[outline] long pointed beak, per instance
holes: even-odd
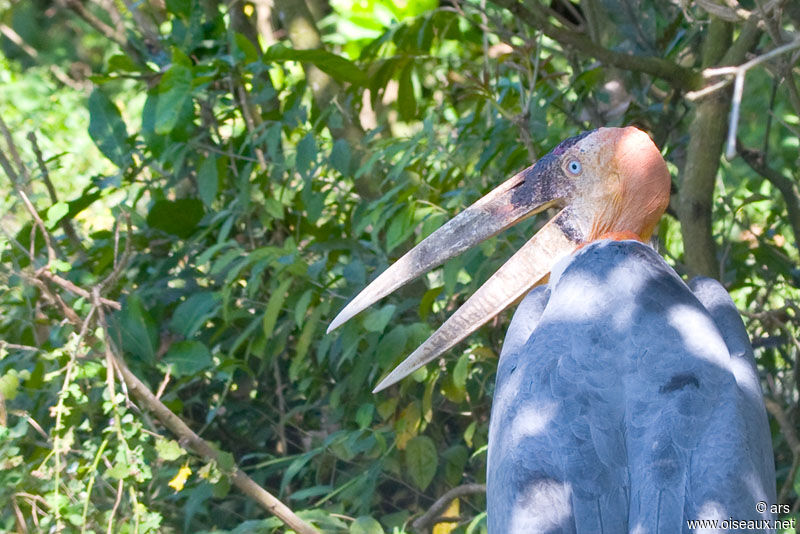
[[[517,301],[535,286],[544,281],[556,261],[575,250],[578,244],[561,226],[568,216],[567,210],[563,210],[541,229],[518,251],[421,345],[377,385],[372,393],[376,393],[392,385],[451,348]]]
[[[534,214],[554,206],[564,206],[566,193],[547,163],[541,159],[538,164],[525,169],[499,186],[448,222],[399,259],[347,304],[331,323],[328,333],[363,310],[407,283],[475,245]],[[562,228],[569,228],[566,209],[562,211],[549,222],[474,294],[427,340],[381,382],[374,391],[379,391],[398,381],[456,344],[516,301],[548,274],[554,262],[575,249],[578,243]]]

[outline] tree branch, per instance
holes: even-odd
[[[702,77],[698,72],[662,58],[650,56],[640,56],[618,52],[602,47],[582,34],[551,24],[539,10],[545,9],[537,3],[535,8],[529,8],[516,0],[492,0],[498,5],[507,9],[514,15],[529,25],[541,31],[546,35],[564,46],[572,48],[607,65],[630,71],[645,73],[666,80],[674,87],[685,90],[695,90],[702,86]]]
[[[728,89],[711,94],[697,102],[689,129],[690,134],[686,162],[683,169],[679,195],[680,200],[678,209],[684,246],[685,263],[692,273],[720,278],[720,267],[717,263],[715,243],[712,234],[711,221],[713,196],[716,177],[727,132],[727,118],[731,100],[731,93]],[[731,43],[732,28],[730,24],[719,19],[714,18],[709,26],[702,52],[704,70],[719,64],[728,65],[742,63],[747,52],[757,43],[760,33],[755,15],[746,22],[735,42]]]
[[[412,528],[419,531],[425,530],[436,523],[438,518],[447,508],[451,501],[457,498],[472,494],[479,494],[487,492],[485,484],[464,484],[450,489],[437,499],[427,512],[412,522]]]

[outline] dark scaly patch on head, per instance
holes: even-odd
[[[516,208],[530,204],[531,200],[535,198],[544,199],[556,199],[564,192],[559,190],[564,185],[559,183],[558,177],[561,173],[560,158],[566,151],[580,140],[594,132],[594,130],[564,140],[556,147],[547,154],[538,160],[536,164],[523,171],[524,179],[516,188],[512,194],[511,203]]]
[[[556,156],[561,155],[568,149],[573,146],[579,141],[597,130],[591,130],[578,135],[567,139],[563,141],[558,145],[549,153]]]

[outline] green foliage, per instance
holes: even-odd
[[[140,4],[142,18],[124,16],[124,46],[112,45],[79,20],[70,58],[92,68],[92,91],[57,88],[47,74],[56,53],[40,43],[39,64],[25,72],[4,60],[0,114],[10,125],[30,176],[24,184],[52,236],[55,260],[21,203],[2,199],[0,318],[0,344],[0,462],[0,530],[41,529],[136,532],[282,532],[285,527],[231,487],[230,471],[235,464],[324,532],[399,533],[448,488],[485,479],[488,418],[498,350],[508,317],[479,332],[440,363],[421,369],[387,393],[372,395],[371,388],[424,339],[543,222],[538,217],[453,260],[327,335],[331,318],[367,281],[469,203],[570,135],[603,124],[639,124],[652,132],[674,170],[684,162],[691,105],[664,83],[636,73],[613,72],[571,52],[495,5],[486,8],[494,29],[486,32],[478,2],[463,2],[464,13],[438,8],[437,2],[330,2],[331,13],[318,22],[325,49],[298,50],[284,37],[266,47],[256,39],[252,5],[169,0],[160,8]],[[747,316],[750,333],[758,341],[760,370],[776,387],[769,391],[796,421],[798,253],[780,193],[738,159],[723,165],[713,208],[722,278]],[[672,3],[643,2],[641,17],[613,9],[595,23],[604,40],[620,50],[690,61],[697,57],[703,24],[690,22]],[[770,166],[796,179],[799,119],[786,94],[772,102],[773,127],[763,125],[763,94],[770,94],[774,79],[760,70],[749,73],[740,135],[747,146],[769,146]],[[197,457],[139,406],[108,365],[107,350],[118,350],[134,373],[195,431],[223,452],[216,463]],[[797,475],[782,429],[773,425],[780,483],[795,482],[787,498],[797,502]],[[460,532],[485,533],[484,497],[462,498]],[[682,245],[678,221],[667,216],[661,226],[664,253],[681,269]],[[103,319],[93,299],[36,274],[41,267],[121,305],[119,310],[104,306]],[[38,134],[57,198],[42,185],[43,171],[21,131]],[[611,82],[622,85],[625,104],[613,112]]]

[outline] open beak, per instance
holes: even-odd
[[[515,175],[434,232],[387,269],[345,306],[329,326],[328,333],[358,313],[410,281],[436,267],[448,259],[489,238],[532,215],[552,207],[563,207],[571,193],[571,184],[565,182],[556,161],[546,156],[534,165]],[[580,241],[570,229],[567,209],[562,209],[481,287],[429,338],[377,385],[375,393],[397,382],[455,345],[518,300],[547,276],[556,261],[576,248]]]

